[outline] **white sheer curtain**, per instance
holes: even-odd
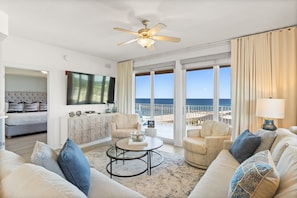
[[[116,90],[116,100],[118,111],[121,113],[130,114],[134,112],[134,108],[133,85],[133,62],[134,61],[130,60],[129,61],[119,62],[118,65],[117,69]]]
[[[233,139],[245,129],[253,131],[260,128],[263,120],[255,116],[257,98],[285,98],[286,107],[285,118],[278,121],[277,126],[287,128],[292,125],[297,125],[297,105],[296,101],[297,87],[297,60],[296,56],[297,52],[297,34],[296,27],[283,29],[235,39],[231,40],[231,57],[232,79],[232,113]]]

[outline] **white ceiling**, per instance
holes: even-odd
[[[21,37],[34,40],[81,52],[117,61],[130,59],[184,49],[210,43],[222,41],[241,36],[289,26],[297,25],[297,0],[145,0],[32,0],[0,0],[0,9],[9,15],[9,35]],[[136,31],[142,27],[141,19],[151,20],[150,27],[160,22],[166,24],[166,28],[157,34],[178,37],[182,39],[180,43],[171,43],[157,40],[154,51],[142,48],[137,42],[124,46],[117,46],[118,43],[134,38],[134,35],[112,30],[115,26]]]

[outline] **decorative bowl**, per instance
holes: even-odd
[[[132,132],[130,135],[133,142],[142,142],[145,138],[145,134],[142,132],[137,132],[139,131],[135,132]]]

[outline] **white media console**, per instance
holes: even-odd
[[[60,129],[61,139],[61,144],[62,146],[68,137],[80,145],[91,145],[100,142],[100,141],[111,137],[111,124],[114,119],[115,113],[104,113],[100,114],[84,114],[80,116],[68,117],[61,117]]]

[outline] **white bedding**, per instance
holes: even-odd
[[[17,113],[7,113],[6,115],[8,116],[5,120],[6,125],[18,125],[31,124],[42,123],[46,123],[47,121],[47,113],[46,111],[44,112],[35,112]]]

